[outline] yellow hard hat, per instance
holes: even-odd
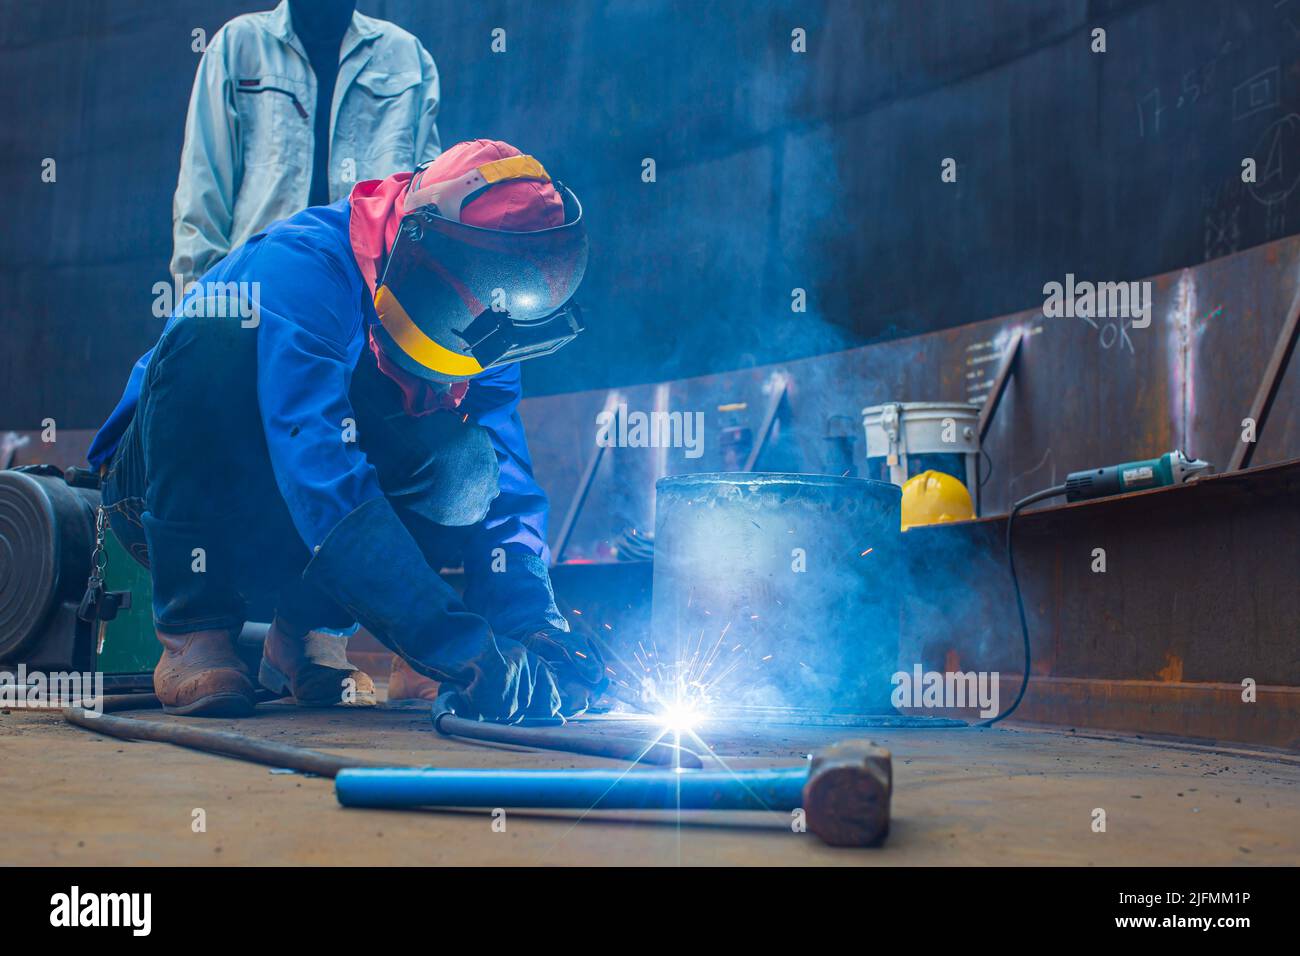
[[[910,527],[970,519],[975,515],[971,497],[963,482],[944,472],[928,470],[909,478],[902,487],[901,510],[901,528],[906,532]]]

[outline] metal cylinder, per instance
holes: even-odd
[[[581,770],[346,769],[336,775],[336,797],[341,805],[356,807],[495,807],[601,809],[653,809],[790,810],[802,806],[802,789],[809,776],[806,766],[786,769],[725,772],[669,771]]]
[[[651,643],[638,658],[646,691],[671,706],[679,696],[689,702],[703,697],[710,712],[730,711],[777,720],[801,711],[828,714],[893,712],[889,702],[899,643],[898,593],[900,488],[887,482],[826,476],[760,473],[724,473],[665,478],[658,482]]]

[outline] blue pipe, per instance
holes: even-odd
[[[335,778],[336,796],[341,805],[352,807],[416,807],[420,806],[609,809],[658,809],[789,810],[802,806],[802,788],[808,777],[807,767],[740,771],[733,773],[708,771],[540,770],[395,769],[343,769]]]

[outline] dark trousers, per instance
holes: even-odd
[[[152,570],[155,625],[169,634],[240,627],[246,620],[268,620],[276,612],[300,627],[346,628],[355,621],[327,595],[300,580],[310,555],[293,524],[273,474],[257,400],[257,332],[227,318],[187,317],[176,323],[162,338],[148,365],[136,412],[109,467],[103,497],[113,529],[130,553]],[[414,418],[403,413],[399,389],[380,372],[369,350],[364,348],[350,390],[359,444],[378,474],[381,487],[434,569],[458,564],[471,527],[482,520],[499,489],[497,459],[486,431],[447,411]]]

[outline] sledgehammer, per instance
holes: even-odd
[[[810,767],[724,772],[709,771],[381,769],[345,769],[335,777],[336,796],[342,806],[379,808],[422,807],[505,807],[559,809],[675,809],[804,811],[808,829],[832,846],[870,846],[883,840],[889,825],[892,767],[890,752],[867,741],[848,741],[813,756]]]

